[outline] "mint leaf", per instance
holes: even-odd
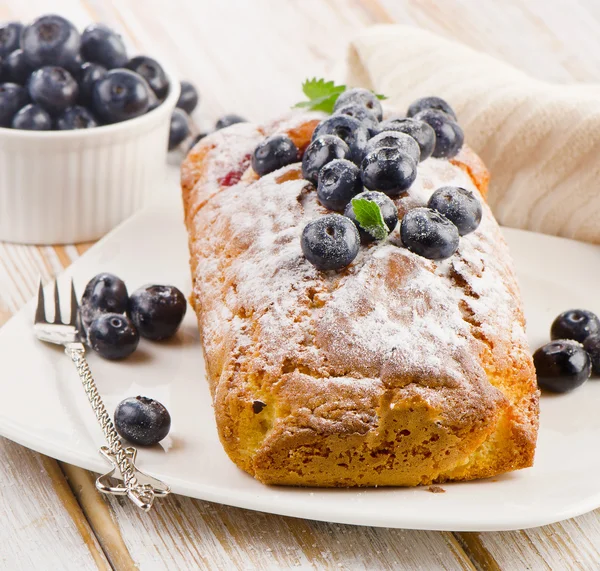
[[[304,108],[323,111],[329,113],[333,113],[333,108],[338,97],[346,89],[346,85],[337,85],[332,81],[327,81],[322,78],[314,78],[303,81],[302,89],[308,100],[296,104],[295,107]]]
[[[375,94],[377,98],[377,99],[381,100],[385,100],[389,98],[388,97],[384,95],[380,94]]]
[[[382,240],[386,238],[389,232],[382,215],[379,205],[370,200],[355,198],[351,200],[354,213],[359,224],[362,228],[377,240]]]

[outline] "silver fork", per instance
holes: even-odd
[[[89,401],[105,437],[108,446],[102,446],[99,451],[113,467],[109,472],[97,478],[95,487],[103,493],[115,495],[125,495],[137,506],[146,512],[151,509],[154,498],[168,495],[171,490],[166,484],[140,471],[135,465],[137,450],[132,447],[123,448],[117,432],[100,396],[85,357],[85,347],[78,332],[77,321],[79,307],[73,281],[71,281],[69,319],[68,323],[62,322],[58,285],[54,282],[54,321],[50,322],[46,319],[44,293],[40,280],[34,326],[36,337],[45,342],[63,345],[66,353],[74,363]],[[122,482],[115,483],[114,479],[121,477]]]

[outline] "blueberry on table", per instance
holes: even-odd
[[[230,126],[234,124],[247,122],[247,120],[241,116],[236,114],[227,114],[218,119],[215,124],[215,130],[219,130]]]
[[[404,216],[401,222],[400,229],[401,238],[404,246],[414,253],[426,258],[434,260],[440,260],[448,258],[457,251],[459,244],[459,235],[457,227],[443,215],[436,211],[429,208],[419,207],[408,211]]]
[[[102,357],[111,360],[116,360],[125,358],[132,354],[136,349],[138,345],[140,336],[132,321],[125,315],[117,313],[101,313],[96,316],[89,326],[87,339],[90,347]]]
[[[29,98],[27,89],[20,85],[12,83],[2,83],[0,86],[0,127],[10,127],[14,116],[17,112],[29,102]]]
[[[168,435],[171,424],[171,418],[166,408],[159,402],[147,397],[138,396],[134,398],[127,398],[117,405],[114,416],[114,422],[116,430],[121,437],[134,444],[144,446],[151,446],[157,444]]]
[[[113,69],[94,83],[92,91],[92,112],[105,123],[115,123],[131,119],[146,114],[150,104],[149,87],[146,81],[139,75],[132,71],[124,69]]]
[[[11,125],[13,129],[42,131],[51,130],[52,128],[52,119],[48,112],[46,111],[40,106],[36,104],[28,104],[17,112],[14,117]]]
[[[394,203],[388,196],[383,193],[375,191],[364,191],[353,198],[367,200],[374,202],[379,206],[384,222],[387,227],[389,232],[392,232],[396,227],[398,223],[398,210]],[[377,240],[372,234],[363,229],[357,219],[352,202],[348,202],[344,212],[344,216],[348,217],[356,226],[359,232],[361,239],[361,243],[366,244]]]
[[[344,216],[337,214],[331,214],[323,216],[308,223],[303,230],[301,238],[301,248],[304,255],[309,262],[319,270],[339,270],[349,265],[357,256],[360,246],[360,237],[357,229],[353,222]]]
[[[355,88],[344,91],[338,98],[334,106],[334,112],[340,108],[348,104],[357,104],[367,108],[372,112],[379,121],[382,119],[383,112],[380,102],[374,93],[369,90],[362,88]]]
[[[538,349],[533,355],[533,359],[536,372],[538,385],[541,389],[553,392],[562,393],[568,392],[580,386],[587,381],[591,374],[592,363],[589,356],[580,343],[572,340],[555,340]]]
[[[462,130],[459,125],[455,122],[445,113],[434,109],[426,109],[415,115],[415,119],[423,121],[431,126],[435,132],[436,140],[432,156],[436,158],[452,158],[459,152],[462,147],[464,140],[464,135]]]
[[[127,288],[123,280],[112,274],[108,273],[101,273],[92,278],[86,286],[81,300],[80,313],[81,322],[85,330],[97,314],[102,313],[125,313],[128,307],[129,299]]]
[[[600,376],[600,335],[591,335],[584,341],[583,345],[591,360],[593,373]]]
[[[186,81],[181,81],[180,86],[180,94],[176,106],[184,110],[189,114],[193,112],[197,105],[199,100],[199,96],[197,91],[195,87],[190,82]]]
[[[343,211],[346,206],[352,198],[362,191],[362,182],[360,176],[360,169],[353,163],[345,159],[335,159],[323,167],[320,172],[318,179],[317,196],[322,205],[331,210],[339,211]]]
[[[175,108],[171,116],[169,136],[168,149],[170,151],[176,148],[190,134],[189,119],[186,113],[183,110]]]
[[[346,115],[354,118],[361,122],[368,130],[370,135],[373,136],[378,133],[379,126],[379,122],[374,113],[364,106],[356,103],[349,103],[338,108],[334,113],[336,115]]]
[[[365,187],[370,190],[379,190],[390,196],[398,196],[408,189],[415,180],[417,173],[417,167],[415,162],[412,158],[395,147],[384,147],[372,151],[366,155],[361,164],[362,181]]]
[[[333,135],[324,135],[317,138],[314,138],[305,151],[302,158],[302,173],[304,178],[316,185],[318,181],[318,175],[323,166],[335,159],[343,159],[349,156],[350,150],[347,144],[339,138]]]
[[[481,203],[471,191],[462,187],[452,186],[446,186],[438,189],[433,193],[428,202],[428,207],[438,211],[455,224],[458,229],[460,235],[463,236],[477,229],[481,221],[482,215],[482,207]]]
[[[9,54],[4,60],[2,70],[4,76],[6,81],[15,83],[25,85],[33,70],[33,69],[27,62],[24,53],[21,49],[17,49]]]
[[[93,128],[98,126],[97,121],[89,110],[82,106],[77,105],[67,108],[56,120],[56,128],[59,130],[73,130]]]
[[[315,129],[312,136],[312,141],[324,135],[333,135],[343,140],[348,146],[350,150],[350,154],[347,158],[358,165],[364,156],[369,134],[367,129],[361,122],[354,118],[346,115],[332,115],[319,123]]]
[[[370,139],[367,144],[366,153],[369,153],[377,149],[387,147],[393,147],[398,148],[404,154],[408,155],[415,163],[419,163],[421,159],[419,146],[415,139],[411,136],[397,131],[383,131]]]
[[[20,45],[30,66],[35,69],[45,66],[54,66],[67,67],[75,61],[79,53],[81,42],[80,34],[71,22],[58,15],[47,15],[39,18],[22,30]]]
[[[159,100],[163,100],[167,95],[169,88],[169,83],[166,75],[161,65],[155,60],[147,56],[137,56],[128,61],[125,67],[141,75],[147,82]]]
[[[420,150],[420,162],[430,157],[435,147],[436,137],[435,132],[431,126],[425,122],[410,118],[398,118],[384,121],[379,124],[379,128],[380,132],[389,131],[395,131],[404,133],[412,137],[418,143]]]
[[[191,150],[197,143],[208,135],[208,133],[203,132],[196,135],[192,138],[192,140],[189,145],[188,150],[188,154]]]
[[[78,84],[68,71],[61,67],[51,66],[45,66],[33,72],[28,83],[29,94],[33,102],[38,104],[51,114],[55,115],[60,113],[77,102],[79,91]]]
[[[91,62],[86,62],[82,65],[79,83],[79,98],[82,103],[88,106],[92,104],[92,93],[95,82],[104,77],[107,73],[107,69],[101,65]]]
[[[573,309],[561,313],[553,322],[551,328],[551,339],[571,339],[583,343],[589,336],[600,334],[600,321],[597,315],[590,311],[579,309]]]
[[[23,26],[20,22],[7,22],[0,25],[0,57],[4,58],[16,50],[20,47],[20,38]]]
[[[85,60],[99,64],[108,69],[124,67],[128,60],[125,45],[121,37],[115,32],[108,27],[102,24],[90,24],[83,32],[81,39],[81,54]]]
[[[428,109],[439,111],[450,117],[453,121],[457,122],[457,117],[454,111],[448,103],[441,98],[433,96],[418,99],[411,104],[408,109],[407,114],[408,117],[413,117],[422,111]]]
[[[180,326],[187,309],[187,303],[184,295],[177,287],[165,285],[148,285],[140,288],[133,292],[130,297],[128,313],[134,324],[142,337],[157,341],[172,337]]]
[[[252,155],[251,160],[252,168],[258,175],[262,176],[272,172],[299,160],[299,150],[291,139],[286,135],[274,135],[263,140],[255,149]]]

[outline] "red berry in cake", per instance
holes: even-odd
[[[551,328],[551,339],[571,339],[583,343],[589,336],[600,334],[600,320],[597,315],[590,311],[579,309],[573,309],[561,313],[553,322]]]
[[[120,436],[133,444],[145,446],[151,446],[157,444],[168,435],[171,425],[171,418],[166,408],[160,402],[146,397],[138,396],[123,400],[116,408],[114,416],[115,427]]]
[[[368,153],[380,148],[389,147],[397,148],[404,154],[408,155],[417,164],[420,160],[420,149],[418,144],[414,138],[407,134],[396,131],[382,131],[382,132],[370,139],[367,144],[366,151]]]
[[[257,146],[252,155],[251,162],[253,170],[260,176],[267,174],[293,163],[299,160],[299,150],[291,139],[286,135],[274,135],[264,140]]]
[[[432,96],[419,99],[413,102],[409,107],[407,113],[407,117],[413,117],[424,110],[430,109],[442,112],[448,116],[454,121],[457,121],[457,117],[454,111],[448,103],[441,98]]]
[[[336,101],[334,108],[334,112],[343,107],[349,104],[357,104],[367,108],[369,110],[374,114],[377,120],[381,121],[383,113],[381,104],[376,95],[368,89],[360,88],[352,88],[341,93]]]
[[[333,135],[324,135],[313,139],[305,151],[302,158],[302,173],[304,178],[317,185],[318,181],[318,176],[323,166],[336,159],[344,159],[348,157],[350,153],[348,145],[341,139]]]
[[[415,139],[419,146],[420,150],[420,161],[423,161],[431,156],[435,146],[436,138],[435,132],[431,126],[424,122],[411,118],[394,118],[381,122],[379,125],[380,132],[389,131],[395,131],[404,133]]]
[[[343,211],[346,206],[352,198],[362,191],[362,182],[360,176],[360,169],[353,163],[345,159],[335,159],[323,167],[319,174],[318,180],[317,195],[322,205],[331,210]]]
[[[408,189],[415,180],[417,173],[417,167],[415,161],[409,156],[396,147],[384,147],[373,150],[367,154],[361,164],[361,175],[364,186],[368,189],[381,191],[390,196],[398,196]]]
[[[350,152],[347,158],[358,165],[364,156],[369,134],[367,128],[358,120],[353,117],[345,115],[332,115],[319,123],[313,132],[312,141],[324,135],[333,135],[341,139],[348,145]]]
[[[71,22],[58,15],[47,15],[39,18],[21,31],[20,46],[24,53],[26,60],[31,67],[35,69],[45,66],[56,66],[67,67],[77,60],[81,43],[80,34]]]
[[[581,344],[575,341],[562,339],[550,342],[537,350],[533,355],[533,359],[536,372],[538,385],[541,389],[553,392],[562,393],[568,392],[580,386],[588,380],[591,374],[591,359]]]
[[[448,159],[454,157],[460,150],[464,142],[464,135],[462,130],[458,124],[444,112],[433,109],[426,109],[416,114],[415,119],[425,122],[431,126],[435,132],[436,140],[432,156],[436,158],[443,158]]]
[[[482,215],[482,206],[480,200],[469,190],[461,187],[453,186],[446,186],[440,188],[435,191],[428,202],[428,207],[438,211],[455,224],[458,229],[460,235],[463,236],[477,229],[481,221]]]
[[[35,104],[28,104],[17,112],[12,121],[11,127],[15,129],[40,131],[51,130],[52,128],[52,120],[49,114],[41,107]]]
[[[401,222],[400,229],[401,238],[404,246],[413,252],[428,259],[439,260],[449,258],[457,251],[459,244],[459,235],[457,227],[449,220],[438,212],[429,208],[419,207],[406,212]]]

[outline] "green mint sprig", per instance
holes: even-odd
[[[377,240],[382,240],[386,238],[390,231],[383,218],[379,205],[373,201],[365,199],[355,198],[351,201],[355,216],[360,226],[374,238]]]

